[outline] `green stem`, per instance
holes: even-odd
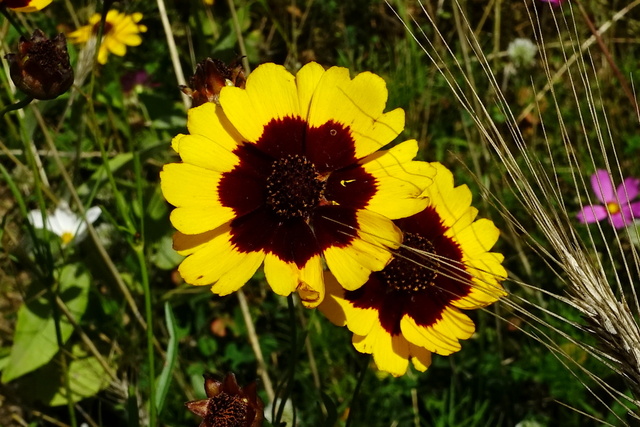
[[[139,222],[138,226],[139,234],[138,242],[135,245],[134,249],[136,252],[139,263],[141,275],[141,281],[143,286],[145,299],[145,308],[147,347],[147,360],[149,367],[149,426],[156,426],[157,409],[155,396],[156,392],[155,386],[156,384],[154,358],[154,348],[152,300],[147,266],[144,254],[145,242],[144,205],[143,194],[142,170],[139,152],[132,147],[133,154],[134,172],[136,184],[136,190],[137,204],[140,210]]]
[[[27,38],[28,36],[21,24],[20,24],[12,17],[10,13],[4,5],[0,5],[0,13],[2,13],[9,22],[16,30],[20,35],[21,36]]]
[[[77,427],[77,422],[74,405],[72,399],[69,373],[60,324],[60,313],[56,301],[58,296],[59,284],[53,276],[54,264],[53,259],[48,242],[44,242],[39,239],[34,240],[35,246],[35,253],[36,259],[39,259],[40,273],[44,279],[44,283],[50,284],[49,293],[51,308],[54,319],[54,323],[57,343],[60,353],[60,359],[65,390],[68,398],[67,404],[71,425],[73,427]],[[45,201],[42,189],[42,182],[40,172],[34,154],[30,145],[30,136],[26,133],[26,129],[21,119],[21,134],[24,147],[24,152],[34,177],[34,186],[36,198],[43,217],[43,223],[46,224],[46,208]]]
[[[70,383],[69,370],[67,362],[67,358],[65,353],[64,344],[60,323],[61,316],[57,301],[59,293],[59,283],[51,278],[50,277],[52,285],[49,291],[50,300],[54,321],[56,337],[60,354],[60,362],[63,375],[64,386],[67,398],[67,406],[70,418],[71,427],[77,427],[77,422],[71,387]]]
[[[141,283],[143,287],[145,300],[145,316],[147,324],[146,334],[147,342],[147,360],[149,372],[149,396],[148,400],[149,406],[149,426],[153,427],[156,426],[156,416],[157,412],[155,404],[155,382],[154,349],[154,339],[152,327],[151,327],[153,319],[152,312],[152,304],[148,273],[144,252],[144,243],[134,245],[134,249],[140,267]]]
[[[9,105],[0,110],[0,118],[1,118],[6,114],[11,111],[13,111],[21,109],[25,107],[30,103],[32,102],[34,98],[30,96],[27,96],[27,97],[21,100],[14,104]]]
[[[298,344],[298,340],[295,313],[295,308],[292,295],[291,294],[287,297],[289,317],[289,323],[291,326],[291,359],[289,363],[289,367],[287,377],[287,383],[284,392],[280,398],[277,413],[274,419],[274,425],[279,426],[283,415],[286,403],[293,389],[295,373],[295,368],[297,364],[299,351]],[[274,402],[274,410],[275,408],[275,401],[277,401],[277,396]]]
[[[349,413],[346,423],[346,427],[350,427],[353,417],[356,402],[359,396],[362,385],[367,372],[370,360],[370,356],[368,355],[362,358],[362,363],[357,383],[352,396],[351,401]]]

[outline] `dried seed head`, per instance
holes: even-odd
[[[190,411],[204,419],[199,427],[257,427],[262,425],[264,405],[258,396],[255,381],[249,384],[243,388],[239,386],[233,373],[228,373],[221,382],[208,375],[205,375],[205,391],[208,399],[188,402],[185,404]]]
[[[208,58],[197,64],[195,73],[190,80],[190,87],[182,86],[181,90],[186,94],[192,98],[192,107],[196,107],[208,102],[218,103],[219,94],[223,87],[228,86],[245,87],[245,75],[241,64],[234,62],[228,66],[220,60]]]
[[[15,85],[24,93],[36,99],[44,100],[53,99],[67,91],[74,82],[74,74],[69,59],[66,43],[66,38],[62,33],[50,40],[41,30],[36,29],[29,40],[21,37],[18,46],[18,54],[8,54],[4,57],[10,62],[10,75]]]

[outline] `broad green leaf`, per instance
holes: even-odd
[[[75,402],[94,395],[106,388],[109,384],[108,377],[104,369],[95,357],[89,357],[83,359],[72,361],[69,365],[70,386],[72,397],[71,401]],[[63,382],[59,382],[57,390],[50,400],[46,403],[50,406],[58,406],[67,404],[68,400],[66,390]],[[62,378],[62,374],[58,377]]]
[[[58,351],[54,319],[50,301],[45,292],[45,296],[31,299],[19,309],[13,344],[8,362],[2,373],[2,382],[6,383],[34,370],[48,363]],[[91,280],[88,272],[79,270],[78,265],[72,264],[63,267],[59,275],[60,291],[59,295],[77,322],[81,318],[86,309],[88,301],[88,292]],[[73,326],[69,323],[65,316],[61,314],[60,326],[63,343],[69,338],[73,330]]]
[[[67,370],[69,377],[69,384],[71,391],[72,401],[77,402],[85,398],[95,395],[109,385],[109,378],[105,370],[98,360],[92,356],[88,356],[81,346],[77,345],[72,348],[72,357],[67,357]],[[49,406],[60,406],[68,403],[67,392],[59,358],[55,358],[46,365],[39,369],[34,374],[17,381],[18,388],[24,392],[28,390],[28,398],[33,401],[39,401]]]
[[[176,252],[173,248],[172,238],[169,236],[163,236],[157,244],[153,246],[153,251],[150,257],[151,262],[157,267],[164,270],[170,270],[175,268],[184,258],[184,257]]]

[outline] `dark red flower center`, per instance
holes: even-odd
[[[469,295],[472,284],[472,279],[463,261],[463,253],[458,243],[446,235],[447,230],[434,207],[428,207],[421,212],[410,217],[394,221],[404,233],[403,247],[396,252],[393,259],[382,271],[373,273],[367,283],[357,290],[345,292],[345,298],[358,308],[377,310],[381,325],[391,335],[401,335],[400,322],[404,316],[409,315],[419,325],[425,327],[432,326],[440,320],[445,309],[454,301]]]
[[[112,30],[113,26],[113,24],[107,21],[105,21],[103,33],[102,32],[103,36],[107,35]],[[95,24],[94,25],[92,29],[92,33],[97,36],[100,26],[100,21]]]
[[[402,292],[409,294],[424,291],[433,286],[439,273],[440,264],[437,259],[437,254],[433,243],[427,239],[417,234],[405,232],[404,237],[403,246],[396,252],[392,261],[380,273],[385,280],[388,287],[387,292]]]
[[[271,163],[272,171],[267,179],[266,188],[267,194],[266,203],[276,214],[284,219],[301,218],[307,220],[313,210],[318,204],[322,198],[326,182],[320,179],[314,164],[304,156],[298,155],[287,155]]]
[[[5,0],[4,2],[0,2],[0,3],[4,3],[7,7],[12,8],[19,8],[28,6],[30,4],[30,0]]]
[[[238,395],[231,395],[223,392],[218,395],[210,398],[207,409],[207,413],[203,421],[206,426],[217,427],[239,427],[247,425],[247,421],[248,403],[246,399]]]

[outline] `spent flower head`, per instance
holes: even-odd
[[[203,418],[199,427],[257,427],[262,425],[264,404],[258,396],[256,383],[253,382],[244,387],[239,386],[234,373],[228,373],[221,382],[210,375],[204,375],[207,399],[189,402],[185,404],[191,412]]]
[[[161,186],[165,198],[176,207],[171,214],[171,221],[178,231],[174,236],[174,248],[187,257],[178,268],[186,283],[211,286],[211,291],[222,296],[234,292],[246,283],[262,263],[267,281],[275,293],[286,296],[298,290],[306,307],[318,306],[324,295],[323,260],[341,284],[349,289],[356,289],[366,282],[371,271],[381,270],[391,258],[391,250],[400,246],[401,234],[391,220],[415,214],[426,206],[428,200],[420,194],[431,183],[435,169],[426,162],[412,161],[419,147],[415,140],[405,141],[386,151],[378,151],[398,136],[404,127],[404,111],[398,109],[383,113],[388,96],[385,81],[373,73],[362,73],[351,79],[347,68],[335,67],[326,70],[317,63],[306,64],[294,77],[280,65],[262,64],[248,77],[245,89],[228,85],[221,89],[218,104],[208,102],[189,110],[187,126],[191,134],[177,136],[171,143],[183,162],[165,165],[161,173]]]
[[[35,99],[46,100],[55,98],[67,91],[74,82],[74,73],[70,63],[65,36],[60,34],[50,40],[41,30],[36,29],[29,40],[21,37],[18,46],[18,52],[8,54],[4,57],[9,61],[11,78],[14,83],[21,91]]]
[[[592,189],[598,199],[602,204],[585,205],[577,215],[578,220],[582,223],[594,223],[608,218],[612,225],[617,229],[622,228],[633,223],[634,218],[640,219],[640,201],[631,202],[640,194],[640,179],[632,177],[628,177],[615,189],[612,178],[608,171],[599,169],[591,177],[591,183]]]
[[[195,73],[190,80],[190,87],[182,86],[181,91],[192,98],[192,107],[196,107],[207,102],[219,103],[219,96],[222,88],[228,86],[232,86],[244,88],[246,80],[243,67],[240,63],[233,63],[227,66],[225,63],[217,59],[207,58],[197,64]]]
[[[410,360],[418,371],[425,371],[431,363],[431,353],[448,355],[461,349],[459,340],[469,339],[475,330],[474,322],[461,311],[485,307],[506,294],[500,282],[506,278],[506,271],[501,264],[504,256],[489,251],[499,238],[499,231],[489,219],[476,220],[477,210],[471,206],[471,191],[465,186],[454,187],[453,174],[439,163],[432,163],[437,170],[434,183],[423,192],[430,202],[425,209],[409,217],[396,220],[396,224],[404,233],[403,246],[395,251],[393,259],[382,271],[372,273],[368,281],[357,290],[345,290],[329,277],[326,281],[328,294],[319,308],[334,324],[347,327],[354,334],[352,341],[355,348],[362,353],[372,354],[378,368],[395,376],[404,375]]]
[[[92,223],[96,221],[101,213],[100,207],[92,207],[86,210],[86,221],[82,218],[74,214],[65,203],[60,203],[53,214],[49,215],[43,220],[42,212],[39,210],[33,210],[28,213],[28,221],[36,228],[41,229],[45,229],[59,236],[62,240],[63,246],[73,242],[77,243],[86,237],[87,231],[87,222]]]
[[[50,4],[53,0],[0,0],[0,8],[5,7],[14,11],[19,12],[36,12],[44,8]]]
[[[98,62],[101,64],[106,64],[109,53],[119,56],[125,56],[127,46],[137,46],[141,44],[142,40],[140,33],[147,32],[147,27],[139,23],[144,16],[140,13],[135,13],[128,15],[114,10],[110,10],[107,14],[98,55]],[[101,15],[96,13],[89,20],[89,24],[78,29],[68,35],[73,43],[84,44],[95,38],[97,36],[100,24]]]

